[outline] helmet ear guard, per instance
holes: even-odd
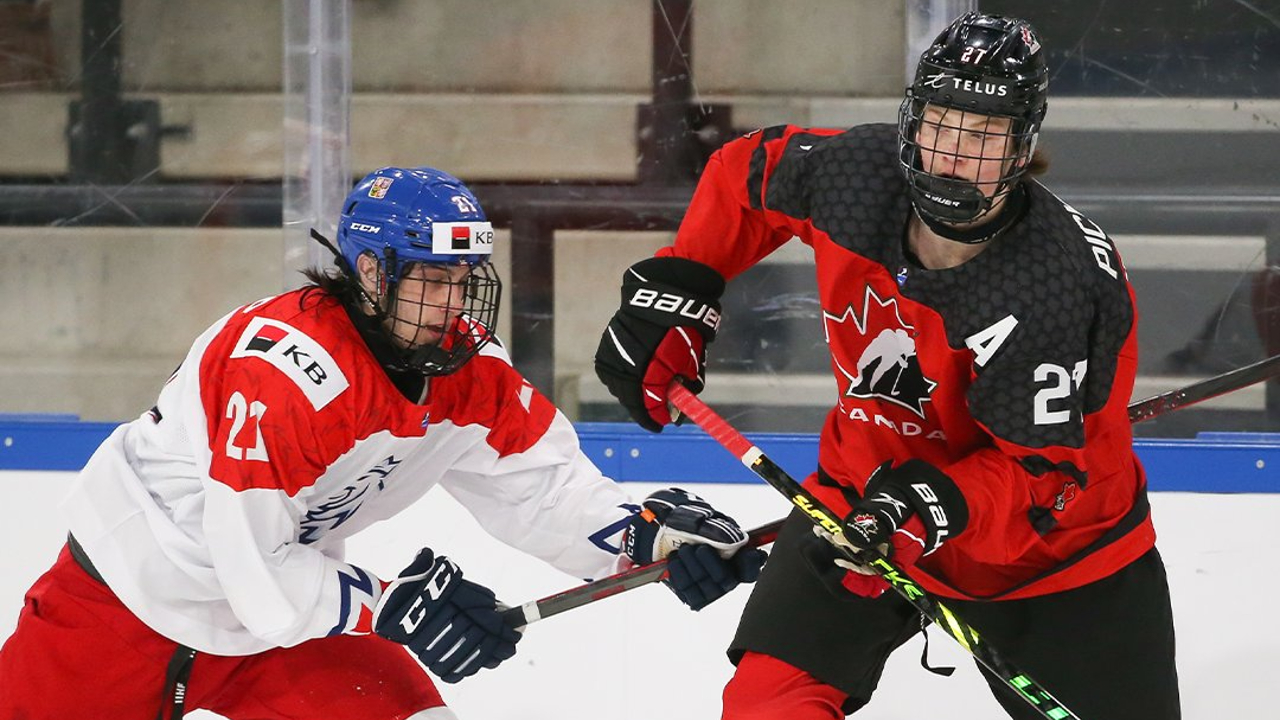
[[[899,110],[899,159],[915,209],[924,219],[947,224],[963,224],[982,220],[1002,197],[1014,190],[1029,167],[1047,105],[1048,74],[1038,39],[1029,24],[1022,20],[970,12],[953,21],[921,56],[912,83]],[[990,162],[999,161],[1003,168],[989,193],[973,182],[932,172],[922,161],[922,147],[919,137],[928,107],[959,111],[961,125],[968,114],[1009,119],[1008,131],[1003,133],[1004,149],[998,157],[973,158],[953,151],[951,157]]]

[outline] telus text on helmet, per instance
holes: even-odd
[[[1008,84],[962,79],[948,73],[940,72],[927,77],[924,84],[928,87],[940,89],[946,89],[949,85],[952,89],[971,93],[1001,97],[1008,96]]]

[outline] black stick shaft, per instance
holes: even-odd
[[[941,602],[933,598],[906,573],[882,555],[872,550],[855,553],[843,544],[833,543],[833,547],[848,560],[872,567],[896,592],[920,612],[944,629],[982,664],[1003,681],[1044,717],[1050,720],[1080,720],[1064,706],[1036,681],[1006,660],[970,626]],[[675,382],[671,387],[669,397],[678,409],[689,417],[767,483],[786,496],[818,526],[835,538],[843,537],[843,523],[825,505],[768,458],[763,452],[683,386]]]
[[[1130,422],[1137,423],[1182,408],[1238,390],[1253,384],[1267,380],[1280,374],[1280,354],[1255,363],[1175,390],[1170,391],[1130,404],[1128,408]]]
[[[503,612],[504,620],[513,627],[518,627],[619,594],[628,590],[666,579],[668,561],[664,559],[650,564],[637,567],[508,609]],[[773,543],[785,519],[779,519],[750,530],[747,543],[748,547],[757,547]]]

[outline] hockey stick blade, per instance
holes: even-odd
[[[884,556],[872,550],[855,553],[843,544],[833,543],[833,548],[848,560],[871,567],[889,586],[922,614],[944,629],[979,662],[1004,682],[1042,716],[1051,720],[1080,720],[1077,716],[1066,708],[1038,683],[1005,659],[971,627],[940,601],[932,597],[906,573]],[[789,499],[806,514],[811,521],[835,538],[843,536],[843,523],[825,505],[768,458],[762,451],[686,388],[674,382],[668,395],[678,408],[758,476]]]
[[[604,599],[641,586],[664,580],[668,574],[668,560],[664,559],[647,565],[640,566],[536,600],[503,611],[503,619],[512,627],[520,627],[575,608]],[[758,547],[772,543],[776,537],[785,519],[779,519],[748,531],[747,547]]]
[[[1128,410],[1130,423],[1138,423],[1166,413],[1226,394],[1280,375],[1280,354],[1263,360],[1192,384],[1182,388],[1170,391],[1130,404]]]

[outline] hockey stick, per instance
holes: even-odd
[[[1256,383],[1267,380],[1280,374],[1280,354],[1258,362],[1192,384],[1182,388],[1170,391],[1130,404],[1128,408],[1130,422],[1135,423],[1235,391]]]
[[[1005,659],[972,628],[940,601],[932,597],[903,571],[880,553],[872,549],[855,553],[848,546],[832,542],[835,551],[850,561],[870,567],[900,595],[923,615],[946,630],[979,662],[1008,685],[1044,717],[1050,720],[1080,720],[1077,716],[1066,708],[1038,683]],[[669,396],[674,405],[764,481],[787,497],[817,525],[834,538],[843,537],[843,523],[825,505],[768,458],[764,453],[686,388],[677,382],[672,385]]]
[[[512,627],[520,627],[563,612],[616,595],[631,589],[666,579],[668,575],[668,560],[664,559],[646,565],[640,566],[597,580],[503,611],[503,619]],[[785,518],[749,530],[747,547],[757,547],[773,543]]]
[[[518,627],[666,578],[666,560],[638,567],[506,610],[503,617],[509,624]],[[1127,409],[1131,423],[1138,423],[1266,380],[1280,374],[1280,354],[1247,366],[1130,404]],[[785,517],[749,531],[749,546],[756,547],[772,543]]]

